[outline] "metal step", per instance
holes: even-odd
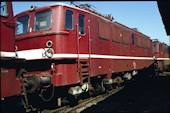
[[[80,62],[80,69],[81,67],[80,72],[81,84],[85,83],[86,82],[90,82],[89,73],[89,62]]]
[[[90,74],[88,73],[82,73],[82,76],[88,76]]]

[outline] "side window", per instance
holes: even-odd
[[[145,48],[146,48],[147,43],[145,38],[143,36],[142,39],[142,47]]]
[[[141,37],[139,36],[137,36],[137,47],[141,47]]]
[[[52,25],[52,11],[50,10],[47,11],[39,12],[35,14],[34,21],[34,31],[36,31],[50,29]]]
[[[147,45],[146,48],[148,49],[152,48],[150,47],[151,45],[149,38],[147,41]]]
[[[163,52],[166,52],[166,48],[167,47],[163,46]]]
[[[162,52],[162,47],[159,43],[159,52]]]
[[[16,31],[16,35],[27,33],[28,31],[29,17],[27,14],[26,16],[20,17],[17,18],[17,24]]]
[[[112,32],[111,30],[112,36],[112,40],[113,42],[117,42],[120,43],[120,29],[118,27],[112,26]]]
[[[164,52],[167,53],[169,52],[166,50],[168,50],[167,46],[164,45]]]
[[[110,25],[106,22],[100,20],[98,21],[99,29],[99,38],[106,40],[110,40]]]
[[[8,11],[7,2],[2,1],[1,4],[0,8],[1,10],[0,16],[4,16],[7,17],[8,15]]]
[[[124,44],[128,45],[129,43],[129,38],[128,31],[124,30],[122,30],[123,38],[123,44]]]
[[[84,15],[79,14],[79,18],[78,16],[79,20],[79,34],[83,34],[81,35],[85,34],[84,19]]]
[[[132,41],[132,45],[134,45],[134,34],[131,35]]]
[[[69,30],[73,30],[74,28],[74,21],[73,16],[74,18],[73,11],[69,10],[66,10],[65,15],[65,29]]]

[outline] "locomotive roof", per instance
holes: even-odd
[[[170,47],[170,46],[167,45],[166,43],[162,42],[161,42],[157,39],[152,39],[153,44],[154,43],[158,43],[166,46]]]
[[[145,35],[140,32],[126,26],[117,22],[113,22],[108,19],[105,18],[101,16],[87,10],[83,9],[77,7],[62,3],[55,3],[51,4],[39,7],[36,7],[36,10],[42,9],[55,6],[63,6],[75,9],[83,11],[94,15],[100,17],[105,20],[109,22],[115,23],[126,28],[131,30],[135,32],[145,36],[149,38],[150,40],[150,37]],[[16,16],[30,11],[31,10],[28,10],[24,11],[16,15]]]
[[[150,37],[138,31],[128,27],[120,23],[116,22],[113,23],[115,23],[122,26],[135,32],[145,36],[149,38],[150,40]]]
[[[91,12],[87,10],[83,9],[73,6],[67,4],[61,3],[54,3],[52,4],[51,4],[39,7],[36,7],[36,10],[43,9],[48,7],[59,6],[63,6],[75,9],[83,11],[94,15],[100,17],[105,20],[108,21],[112,22],[110,20],[105,18],[101,16]],[[24,11],[16,15],[16,16],[30,11],[31,10],[28,10]]]

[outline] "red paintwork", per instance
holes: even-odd
[[[51,9],[53,11],[52,22],[52,28],[48,30],[39,31],[35,32],[30,32],[16,36],[16,44],[18,48],[18,51],[29,50],[33,49],[46,48],[46,42],[50,39],[53,43],[52,47],[54,50],[54,54],[62,53],[71,54],[88,54],[111,55],[122,56],[149,57],[153,57],[152,46],[152,41],[146,36],[140,33],[129,28],[101,17],[87,12],[85,11],[79,10],[76,8],[64,6],[56,5],[51,6],[45,6],[40,8],[36,8],[35,11],[30,12],[29,10],[22,13],[16,15],[15,20],[19,17],[26,15],[30,15],[30,22],[28,31],[33,28],[33,23],[35,12]],[[90,74],[91,77],[104,74],[119,72],[130,71],[136,69],[142,69],[151,65],[155,61],[151,60],[138,60],[130,59],[132,60],[114,59],[115,60],[108,59],[104,59],[90,58]],[[114,25],[122,29],[123,28],[129,32],[129,45],[122,44],[122,37],[120,43],[113,42],[110,34],[110,41],[106,41],[99,38],[98,27],[98,18],[109,23],[111,28],[111,25]],[[55,66],[56,70],[53,76],[52,82],[55,86],[66,85],[72,84],[79,83],[79,77],[77,71],[77,64],[76,62],[73,64],[60,64]],[[71,31],[64,28],[65,14],[65,9],[69,9],[73,11],[74,15],[74,30]],[[136,35],[140,35],[150,41],[150,49],[138,48],[136,44]],[[85,17],[85,35],[81,35],[77,34],[78,20],[78,14],[83,14]],[[44,36],[42,34],[50,33],[53,32],[66,32],[66,34],[59,34]],[[49,69],[43,71],[39,71],[37,70],[33,72],[28,73],[33,74],[44,72],[48,72],[51,70]],[[131,36],[132,32],[134,35],[135,44],[134,47],[131,43]],[[55,58],[48,58],[54,60],[54,62],[59,62],[66,58],[61,59]],[[132,66],[134,61],[136,63],[136,67]],[[81,36],[81,37],[77,42],[77,38]],[[75,59],[78,60],[82,61],[82,59]],[[85,61],[89,61],[87,58],[84,62]],[[42,58],[38,60],[43,60]],[[41,37],[37,36],[41,35]]]
[[[1,63],[5,63],[5,68],[3,64],[1,64],[1,77],[0,75],[1,83],[1,98],[7,97],[19,94],[20,92],[21,87],[20,86],[20,80],[16,80],[16,72],[15,67],[11,67],[9,62],[11,62],[13,58],[11,57],[1,56]],[[1,37],[0,40],[1,44],[0,51],[3,52],[15,52],[15,25],[16,25],[14,21],[13,15],[12,4],[11,2],[7,2],[8,9],[9,13],[10,14],[6,17],[1,16],[0,19],[1,23],[0,21],[1,30],[0,32]]]
[[[0,31],[1,30],[0,36],[1,35],[0,41],[1,43],[0,51],[14,52],[15,50],[15,45],[14,41],[15,43],[15,39],[14,36],[15,38],[14,21],[12,7],[12,3],[10,2],[8,2],[8,7],[9,13],[8,17],[5,17],[1,16],[0,18],[2,22],[0,23],[1,27]],[[13,27],[13,28],[6,26],[9,25]]]

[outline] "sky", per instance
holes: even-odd
[[[113,22],[114,21],[116,21],[128,27],[133,28],[137,28],[138,30],[139,31],[148,36],[152,39],[157,39],[161,42],[163,42],[167,44],[168,45],[170,45],[170,36],[167,36],[165,29],[156,1],[78,1],[78,3],[87,4],[89,4],[93,6],[92,8],[96,10],[98,12],[102,14],[112,14],[112,15],[114,18]],[[70,5],[70,2],[68,1],[52,1],[48,2],[44,1],[35,1],[31,2],[25,1],[26,2],[17,1],[13,1],[12,4],[13,6],[14,16],[19,13],[26,10],[30,9],[30,6],[33,5],[38,6],[36,7],[44,6],[49,4],[58,3],[58,2],[63,3]]]

